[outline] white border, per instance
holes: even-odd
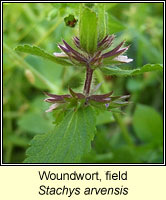
[[[3,96],[2,92],[3,88],[3,69],[2,71],[3,62],[2,64],[3,58],[3,54],[2,56],[3,49],[3,45],[2,47],[3,41],[2,42],[3,36],[3,26],[2,28],[3,22],[3,15],[2,17],[3,10],[2,12],[3,7],[3,3],[53,3],[51,2],[60,3],[81,3],[86,1],[1,1],[1,161],[0,165],[3,166],[165,166],[165,156],[165,133],[163,138],[164,139],[164,143],[163,141],[164,146],[163,150],[164,150],[163,154],[164,158],[164,163],[162,164],[119,164],[80,164],[82,163],[78,164],[3,164],[2,157],[3,148],[2,143],[3,125],[3,112],[2,114],[3,106]],[[98,1],[97,2],[106,3],[117,3],[115,2],[122,3],[164,3],[164,18],[163,25],[164,29],[163,31],[164,43],[163,47],[164,47],[163,51],[164,55],[163,62],[164,60],[163,66],[165,67],[165,5],[165,1],[122,1]],[[164,98],[163,96],[164,102],[164,126],[164,134],[165,132],[165,68],[164,69],[164,89],[163,87],[164,93]],[[88,1],[89,2],[95,2],[97,1]]]

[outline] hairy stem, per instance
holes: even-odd
[[[88,96],[90,91],[91,84],[93,72],[94,70],[89,67],[91,66],[87,65],[86,72],[86,78],[84,86],[84,90],[85,96]]]

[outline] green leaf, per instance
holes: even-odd
[[[134,115],[133,119],[133,123],[134,129],[138,138],[143,141],[146,142],[151,142],[151,141],[158,144],[159,143],[161,144],[163,140],[163,123],[161,117],[158,112],[157,112],[151,107],[143,105],[137,105]]]
[[[39,85],[43,87],[39,87],[42,88],[44,87],[42,86],[46,86],[43,88],[51,89],[49,90],[57,91],[57,86],[50,81],[50,80],[46,78],[45,74],[43,74],[39,71],[33,66],[31,65],[27,62],[14,51],[4,42],[3,46],[5,51],[9,54],[11,58],[14,64],[16,62],[19,66],[29,70],[31,71],[33,75],[31,76],[35,75],[35,81],[34,85],[38,87]]]
[[[114,156],[112,160],[110,161],[113,163],[126,163],[124,164],[129,163],[140,163],[139,159],[137,159],[139,158],[135,156],[135,152],[134,149],[129,147],[130,146],[123,145],[118,148],[112,149],[112,152]]]
[[[45,132],[46,131],[50,130],[50,129],[52,126],[51,122],[45,119],[43,115],[43,113],[26,113],[28,114],[24,114],[23,116],[18,122],[19,127],[26,132],[34,134],[41,134]]]
[[[97,17],[95,12],[94,12],[90,9],[86,7],[82,6],[81,7],[80,16],[79,31],[80,39],[80,43],[82,48],[89,53],[93,54],[96,50],[97,46]]]
[[[125,29],[125,25],[122,24],[121,21],[120,21],[109,13],[108,12],[107,19],[107,30],[108,34],[113,34],[124,30]]]
[[[99,41],[103,39],[106,35],[106,26],[105,11],[105,4],[97,3],[98,15],[98,39]]]
[[[31,66],[47,80],[52,84],[55,89],[53,90],[50,88],[48,88],[46,84],[44,84],[32,71],[32,75],[34,75],[34,84],[33,82],[29,82],[31,83],[36,87],[43,90],[47,90],[47,89],[51,90],[54,92],[59,92],[60,83],[59,79],[60,80],[62,75],[63,67],[59,67],[61,66],[56,64],[55,63],[45,59],[40,59],[40,57],[32,56],[33,55],[28,55],[25,59],[24,61],[28,63]],[[28,78],[29,81],[29,79],[26,73],[26,77]]]
[[[62,122],[56,127],[54,131],[41,135],[37,135],[31,142],[31,147],[27,151],[28,158],[23,163],[73,163],[80,162],[82,156],[90,151],[91,147],[91,141],[93,140],[95,131],[95,112],[92,107],[88,106],[89,107],[80,108],[76,111],[71,111],[67,114]]]
[[[157,71],[162,71],[163,69],[163,65],[159,64],[147,64],[145,65],[141,68],[139,68],[131,70],[124,70],[118,67],[102,67],[100,68],[103,73],[107,75],[125,76],[131,76],[138,75],[142,74],[146,72]]]
[[[47,114],[44,111],[48,109],[48,105],[47,103],[43,101],[44,97],[44,94],[43,96],[39,97],[41,96],[36,97],[31,103],[27,112],[20,116],[17,122],[20,129],[22,130],[27,134],[35,135],[36,134],[42,134],[49,131],[53,129],[54,125],[53,127],[52,121],[53,119],[51,113]]]
[[[142,88],[143,90],[144,84],[144,82],[143,81],[139,79],[140,80],[136,79],[128,79],[127,82],[126,86],[128,91],[132,93],[134,93],[140,91]]]
[[[71,66],[72,64],[68,61],[61,58],[57,58],[49,53],[48,53],[42,49],[36,46],[24,45],[19,45],[21,46],[17,46],[15,49],[15,51],[17,51],[31,54],[32,55],[39,56],[45,59],[47,59],[58,64],[67,66]]]
[[[110,123],[115,121],[113,117],[112,112],[108,111],[99,110],[97,117],[96,125],[100,125]]]
[[[141,162],[142,163],[163,163],[163,153],[162,148],[155,148],[157,147],[152,145],[154,144],[150,143],[146,143],[146,144],[136,146],[135,151],[135,157],[137,157]]]

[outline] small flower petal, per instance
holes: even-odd
[[[63,97],[60,97],[56,98],[47,98],[43,101],[50,103],[59,102],[64,102],[64,98]]]
[[[86,59],[83,55],[76,51],[69,45],[63,40],[63,42],[68,50],[73,53],[73,56],[74,54],[75,58],[79,58],[78,59],[83,61],[86,62]]]
[[[58,47],[68,55],[69,55],[70,51],[70,50],[66,48],[62,45],[59,44]]]
[[[128,63],[133,61],[133,59],[126,57],[128,56],[123,56],[121,55],[119,56],[114,58],[113,60],[116,61],[123,63]]]
[[[106,98],[111,96],[113,92],[112,90],[111,92],[101,95],[92,95],[89,97],[96,98],[101,98],[99,99],[103,98]]]
[[[68,58],[68,55],[67,55],[63,52],[60,53],[54,52],[53,55],[60,58]]]
[[[97,84],[93,90],[92,89],[91,93],[94,93],[99,89],[103,82],[102,82],[98,84]]]
[[[102,49],[103,50],[109,48],[112,44],[113,41],[115,37],[115,35],[108,36],[108,34],[103,40],[98,43],[98,48]]]
[[[91,96],[87,99],[92,100],[98,102],[105,103],[109,103],[111,99],[112,98],[96,98],[93,96]]]
[[[100,43],[99,41],[97,46],[100,47],[103,45],[108,37],[108,35],[106,35],[102,41],[101,39]]]
[[[80,42],[79,38],[77,37],[73,37],[73,41],[77,48],[81,49]]]
[[[69,98],[72,96],[68,95],[61,95],[51,94],[47,92],[44,92],[45,95],[55,98],[62,97],[64,97],[67,98],[65,97]]]
[[[105,103],[106,108],[108,108],[110,104],[111,103],[107,103],[106,105]]]
[[[49,108],[49,109],[44,112],[50,112],[56,109],[59,105],[60,104],[54,103],[56,104],[52,104]]]
[[[127,47],[120,50],[120,49],[125,42],[126,41],[124,41],[120,43],[117,47],[112,50],[108,52],[103,54],[102,57],[105,58],[116,55],[118,51],[118,50],[122,51],[122,54],[124,49],[126,50],[129,49]],[[126,49],[126,48],[127,48],[128,49]]]

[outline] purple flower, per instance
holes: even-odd
[[[125,41],[122,42],[117,46],[111,50],[107,52],[104,51],[109,48],[110,48],[115,38],[115,35],[107,35],[102,40],[98,42],[97,46],[97,50],[95,54],[93,55],[91,55],[87,53],[81,48],[80,41],[78,37],[74,37],[73,40],[74,43],[78,50],[77,51],[71,47],[68,43],[63,40],[64,45],[59,44],[58,46],[62,51],[62,53],[54,53],[54,56],[62,58],[67,58],[71,60],[74,64],[83,64],[87,66],[95,66],[95,67],[99,66],[106,61],[109,64],[113,64],[128,63],[133,61],[133,59],[127,58],[129,57],[122,55],[128,50],[129,46],[125,47],[124,46]]]
[[[69,88],[69,90],[70,94],[62,95],[51,94],[47,92],[45,92],[45,95],[49,96],[43,101],[50,103],[51,103],[51,105],[47,111],[46,109],[46,112],[50,112],[57,109],[64,109],[72,106],[71,105],[71,104],[74,100],[75,104],[81,103],[87,106],[87,105],[92,104],[95,102],[96,103],[95,106],[99,106],[104,105],[106,109],[119,107],[125,105],[129,103],[126,101],[122,101],[129,97],[129,95],[123,96],[111,96],[113,93],[113,91],[110,92],[105,94],[97,95],[90,95],[87,97],[83,94],[74,92],[73,90]]]
[[[113,64],[128,63],[134,59],[130,59],[123,54],[128,50],[129,46],[125,47],[124,46],[125,41],[123,41],[118,45],[110,50],[106,51],[107,49],[111,47],[115,38],[115,35],[106,35],[102,40],[97,42],[97,51],[92,55],[86,52],[81,48],[80,41],[78,37],[73,37],[73,41],[77,49],[77,50],[73,49],[67,42],[63,40],[63,45],[61,44],[58,45],[62,52],[60,53],[54,53],[54,56],[64,59],[70,59],[74,64],[86,66],[87,70],[85,83],[84,88],[84,93],[77,93],[73,91],[73,90],[69,88],[70,94],[62,95],[51,94],[46,92],[45,94],[48,96],[45,101],[52,104],[46,112],[49,112],[60,108],[64,109],[71,108],[72,106],[76,108],[76,105],[84,104],[86,106],[90,104],[99,107],[104,105],[105,109],[109,110],[112,108],[116,108],[128,104],[128,102],[124,100],[130,96],[112,96],[112,91],[106,94],[97,95],[95,94],[90,94],[90,87],[93,73],[95,68],[100,66],[103,64],[109,64],[109,65]]]

